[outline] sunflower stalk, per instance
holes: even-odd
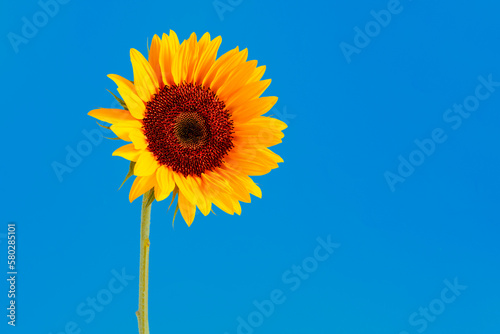
[[[149,250],[150,244],[149,237],[150,229],[151,199],[151,195],[152,197],[155,190],[151,189],[143,195],[141,218],[140,253],[140,269],[139,292],[139,308],[136,313],[138,321],[139,333],[142,334],[149,334],[148,313],[148,287],[149,265]]]

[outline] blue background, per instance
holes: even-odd
[[[254,178],[263,189],[263,197],[243,206],[242,216],[199,214],[189,229],[180,218],[172,229],[172,210],[167,212],[169,200],[152,205],[150,274],[150,333],[238,333],[238,318],[247,319],[256,309],[253,302],[269,299],[271,291],[279,288],[286,298],[261,325],[250,329],[255,333],[319,334],[372,333],[500,333],[499,244],[500,90],[493,91],[456,130],[442,118],[448,109],[475,94],[479,76],[500,82],[500,7],[491,1],[445,1],[403,0],[389,23],[378,31],[370,12],[388,9],[388,0],[317,2],[220,0],[230,8],[219,16],[212,1],[126,1],[68,1],[43,23],[42,6],[35,1],[3,2],[0,15],[2,99],[2,199],[0,240],[2,271],[6,273],[6,223],[17,222],[18,268],[16,329],[6,325],[7,285],[3,278],[0,285],[1,333],[137,333],[136,317],[138,284],[140,202],[128,203],[129,182],[118,192],[129,163],[110,154],[123,143],[99,138],[104,133],[86,113],[93,108],[117,106],[106,88],[115,91],[115,84],[105,76],[112,72],[133,79],[128,50],[133,47],[144,53],[153,35],[175,30],[182,41],[194,31],[200,36],[207,31],[223,38],[219,55],[237,46],[249,49],[249,58],[267,66],[266,78],[274,79],[266,94],[280,97],[272,113],[289,124],[283,143],[273,148],[286,162],[266,176]],[[428,139],[437,127],[445,131],[446,141],[435,145],[434,152],[391,190],[384,173],[397,173],[400,162],[418,149],[414,141]],[[319,238],[328,239],[341,245],[294,290],[282,277],[313,254]],[[134,277],[92,318],[77,311],[79,306],[88,311],[87,298],[107,297],[114,270]],[[66,165],[67,152],[88,140],[82,131],[100,133],[88,154],[58,180],[53,162]],[[372,29],[369,43],[347,58],[340,47],[342,42],[355,46],[355,26],[364,31],[366,24]],[[42,26],[15,51],[8,34],[22,35],[23,17],[32,23],[34,14]],[[439,302],[447,280],[467,287],[451,304]],[[418,314],[419,309],[431,305],[438,314],[431,321]]]

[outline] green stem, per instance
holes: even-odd
[[[138,321],[139,331],[140,334],[149,334],[148,313],[148,286],[149,264],[149,254],[150,240],[149,242],[150,225],[151,203],[147,204],[153,190],[150,190],[143,195],[141,218],[140,253],[140,269],[139,292],[139,308],[136,313]]]

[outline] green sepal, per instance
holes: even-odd
[[[170,204],[167,210],[169,210],[175,199],[178,193],[178,188],[179,187],[175,186],[173,191],[172,194],[172,199]]]
[[[170,204],[167,210],[169,210],[173,203],[177,195],[179,190],[177,186],[176,185],[172,193],[172,199]],[[177,204],[174,213],[173,219],[172,222],[172,226],[174,229],[174,226],[175,218],[179,208],[178,203]]]
[[[128,110],[128,108],[125,102],[121,98],[117,97],[114,93],[109,90],[106,90],[113,95],[113,96],[125,110]]]
[[[121,140],[121,138],[117,137],[111,138],[103,136],[105,139],[114,140]]]
[[[151,205],[155,198],[154,193],[154,189],[153,187],[151,191],[149,191],[149,197],[148,195],[146,203],[145,207],[147,207]]]
[[[109,130],[111,130],[109,126],[107,126],[103,125],[96,121],[96,122],[99,126]]]
[[[128,173],[125,178],[121,185],[120,186],[118,190],[122,189],[121,188],[124,184],[134,173],[134,169],[136,162],[132,161],[131,160]]]
[[[176,209],[175,209],[173,218],[172,222],[172,226],[174,229],[174,224],[177,212],[178,212],[179,208],[178,203],[176,206]]]

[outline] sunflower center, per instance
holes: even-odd
[[[226,110],[224,102],[220,101],[214,92],[200,85],[185,84],[170,86],[165,86],[151,101],[147,103],[145,116],[143,120],[145,137],[148,143],[148,149],[152,152],[159,163],[171,168],[175,171],[184,175],[195,175],[199,176],[206,171],[213,170],[223,164],[224,158],[233,147],[232,139],[233,125],[229,112]]]
[[[186,112],[178,115],[176,119],[176,123],[174,127],[176,136],[181,146],[188,147],[193,149],[199,147],[204,144],[207,136],[207,130],[204,119],[196,112]]]

